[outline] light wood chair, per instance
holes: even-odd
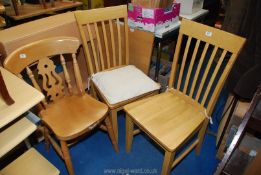
[[[91,88],[96,90],[91,92],[96,95],[109,106],[112,123],[117,142],[118,140],[117,112],[121,110],[123,106],[138,99],[153,95],[158,93],[160,86],[139,70],[129,65],[129,46],[128,29],[127,5],[122,5],[118,6],[97,9],[82,11],[76,11],[75,15],[79,28],[82,39],[87,62],[88,72],[91,77]],[[138,75],[132,77],[130,75]],[[115,97],[119,97],[115,101]]]
[[[220,92],[237,56],[245,41],[245,39],[223,31],[191,21],[183,19],[180,28],[176,47],[168,86],[168,90],[164,93],[123,106],[126,113],[126,151],[130,153],[133,137],[132,131],[135,124],[147,134],[151,138],[164,149],[165,153],[161,174],[164,175],[170,174],[171,168],[178,164],[195,146],[197,154],[199,154],[206,129],[212,112]],[[190,140],[194,135],[197,138],[174,160],[175,153]]]
[[[82,84],[82,80],[76,57],[77,51],[80,45],[80,41],[76,38],[70,37],[55,37],[41,40],[28,44],[12,52],[6,59],[4,63],[5,68],[17,75],[20,76],[24,75],[24,79],[31,82],[34,87],[45,94],[46,98],[42,103],[42,109],[39,114],[42,120],[44,128],[44,135],[47,148],[49,147],[49,143],[51,143],[57,152],[64,160],[70,175],[74,174],[73,166],[68,148],[68,146],[74,143],[99,125],[104,121],[115,150],[118,152],[118,148],[110,121],[107,116],[108,110],[107,106],[86,94]],[[68,64],[73,64],[73,76],[67,68]],[[59,144],[54,140],[57,140],[61,143]],[[51,136],[55,135],[56,139]],[[75,84],[77,88],[73,88]]]

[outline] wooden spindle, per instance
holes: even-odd
[[[95,68],[96,72],[99,72],[100,70],[98,62],[98,60],[95,46],[94,41],[93,35],[91,31],[90,24],[87,24],[87,29],[90,40],[91,45],[92,49],[92,51],[94,59]]]
[[[173,63],[171,69],[170,78],[168,84],[169,88],[175,87],[174,86],[174,81],[176,78],[177,69],[179,56],[180,54],[180,49],[178,49],[178,47],[177,48],[176,46],[175,53],[173,59]],[[178,36],[177,45],[178,46],[180,45],[182,41],[183,35],[179,34],[181,35]]]
[[[108,46],[108,40],[106,32],[106,30],[105,26],[104,21],[100,22],[102,23],[102,30],[104,39],[105,47],[107,62],[107,68],[110,68],[110,58]]]
[[[88,43],[85,33],[83,29],[83,26],[78,26],[82,29],[80,30],[79,30],[81,34],[82,38],[81,37],[83,45],[85,49],[84,50],[85,56],[87,60],[87,62],[86,60],[87,66],[90,74],[91,76],[94,72],[94,70],[92,64],[87,64],[90,63],[91,63],[91,59],[90,52],[88,47]]]
[[[220,78],[216,86],[217,87],[223,87],[224,84],[228,73],[231,71],[232,67],[231,65],[233,65],[236,60],[237,54],[232,54],[232,55],[229,60],[227,64],[225,69],[224,70],[221,77]],[[222,89],[220,88],[215,88],[214,93],[213,91],[212,97],[209,102],[208,104],[215,104]],[[213,110],[214,106],[215,105],[207,105],[207,111],[206,109],[207,115],[209,115],[210,116]]]
[[[195,90],[195,86],[199,76],[199,73],[201,69],[202,65],[204,61],[205,56],[206,58],[206,53],[208,49],[209,45],[209,43],[206,43],[204,47],[203,51],[201,55],[201,57],[199,61],[199,63],[197,67],[197,68],[192,84],[189,96],[192,97]]]
[[[122,48],[121,41],[121,37],[120,22],[118,17],[116,22],[117,24],[118,41],[119,53],[119,65],[122,65]]]
[[[212,52],[210,59],[209,58],[208,63],[203,75],[201,79],[200,85],[197,92],[195,100],[198,101],[201,94],[202,89],[209,71],[215,56],[217,52],[218,48],[216,45],[214,49]]]
[[[36,81],[35,77],[32,72],[30,68],[27,66],[26,68],[26,72],[30,79],[34,87],[35,88],[39,91],[41,92],[42,91],[39,85]],[[44,103],[42,104],[47,105],[47,103],[45,99],[41,101]]]
[[[96,33],[98,45],[99,59],[101,63],[101,70],[104,70],[105,69],[104,60],[103,53],[101,45],[101,41],[98,29],[97,23],[94,23],[95,33]]]
[[[197,40],[196,45],[193,52],[192,58],[190,62],[189,68],[185,79],[185,84],[183,92],[186,94],[187,94],[187,92],[189,81],[191,77],[192,68],[193,68],[197,53],[198,53],[199,43],[200,45],[200,40]]]
[[[124,54],[126,54],[126,58],[124,59],[126,59],[125,64],[128,65],[129,63],[129,36],[128,32],[129,32],[128,22],[128,18],[126,16],[124,19],[124,24],[125,30],[124,28],[125,36],[125,46],[126,50],[125,48],[126,53]]]
[[[72,95],[73,93],[72,85],[71,84],[71,80],[67,69],[65,60],[62,54],[60,54],[60,60],[62,65],[65,78],[66,83],[68,88],[69,94]]]
[[[84,93],[84,90],[82,80],[80,71],[78,63],[76,58],[76,54],[72,54],[73,61],[73,65],[74,71],[76,82],[77,87],[81,95],[85,94]]]
[[[208,96],[212,86],[213,86],[213,83],[217,75],[218,71],[219,71],[225,57],[227,53],[227,51],[225,50],[223,50],[222,54],[219,60],[217,65],[216,66],[209,82],[208,81],[208,85],[203,97],[202,101],[201,102],[202,105],[204,105]]]
[[[192,37],[190,36],[189,35],[186,45],[185,50],[182,61],[181,68],[179,72],[179,76],[178,81],[177,89],[180,90],[183,76],[184,72],[184,70],[185,66],[188,53]]]
[[[113,66],[116,66],[116,56],[115,43],[114,38],[115,40],[114,33],[114,32],[112,24],[112,20],[109,20],[109,26],[111,37],[111,45],[112,49],[113,61]]]

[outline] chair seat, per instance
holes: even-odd
[[[114,104],[122,102],[129,99],[134,98],[143,94],[154,91],[160,89],[160,85],[156,83],[141,71],[134,66],[133,65],[129,65],[123,67],[111,70],[100,72],[97,73],[92,76],[92,80],[97,88],[106,99],[109,104]]]
[[[192,132],[196,131],[203,122],[205,118],[205,112],[193,105],[188,103],[179,96],[176,95],[172,92],[167,92],[150,97],[146,99],[135,102],[125,106],[124,105],[124,109],[127,113],[134,121],[138,125],[157,142],[161,145],[166,149],[170,151],[174,151],[181,144],[190,136]]]
[[[67,96],[55,102],[55,105],[51,105],[47,106],[46,110],[42,110],[40,113],[42,119],[52,130],[59,139],[64,140],[72,139],[80,135],[89,129],[92,129],[98,122],[104,118],[109,108],[104,104],[98,101],[86,94],[82,96]]]

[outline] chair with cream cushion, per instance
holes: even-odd
[[[160,86],[152,80],[135,66],[129,64],[129,50],[128,25],[127,8],[126,4],[121,6],[117,6],[83,11],[76,11],[75,15],[78,25],[83,43],[86,58],[87,62],[88,72],[91,77],[91,87],[94,88],[99,98],[109,106],[112,123],[117,140],[118,138],[117,113],[124,105],[139,99],[158,93]]]
[[[212,112],[220,92],[229,73],[246,39],[208,26],[184,19],[183,19],[180,28],[168,86],[168,91],[124,106],[126,114],[126,151],[129,152],[131,148],[133,137],[133,129],[135,124],[160,146],[165,152],[161,174],[166,175],[170,174],[171,169],[176,165],[195,147],[197,154],[199,154],[206,129]],[[175,157],[175,153],[185,145],[187,146],[179,156]],[[193,136],[196,136],[192,143],[186,145],[187,142],[192,140]]]

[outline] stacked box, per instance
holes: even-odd
[[[204,0],[177,0],[177,2],[181,3],[181,7],[180,12],[182,14],[187,14],[189,15],[194,13],[202,9],[203,7]]]
[[[172,24],[176,23],[179,19],[180,5],[180,3],[174,3],[170,6],[165,8],[145,8],[141,6],[130,4],[129,3],[128,10],[128,18],[129,26],[133,28],[138,28],[142,30],[153,32],[154,32],[159,29],[168,27]]]

